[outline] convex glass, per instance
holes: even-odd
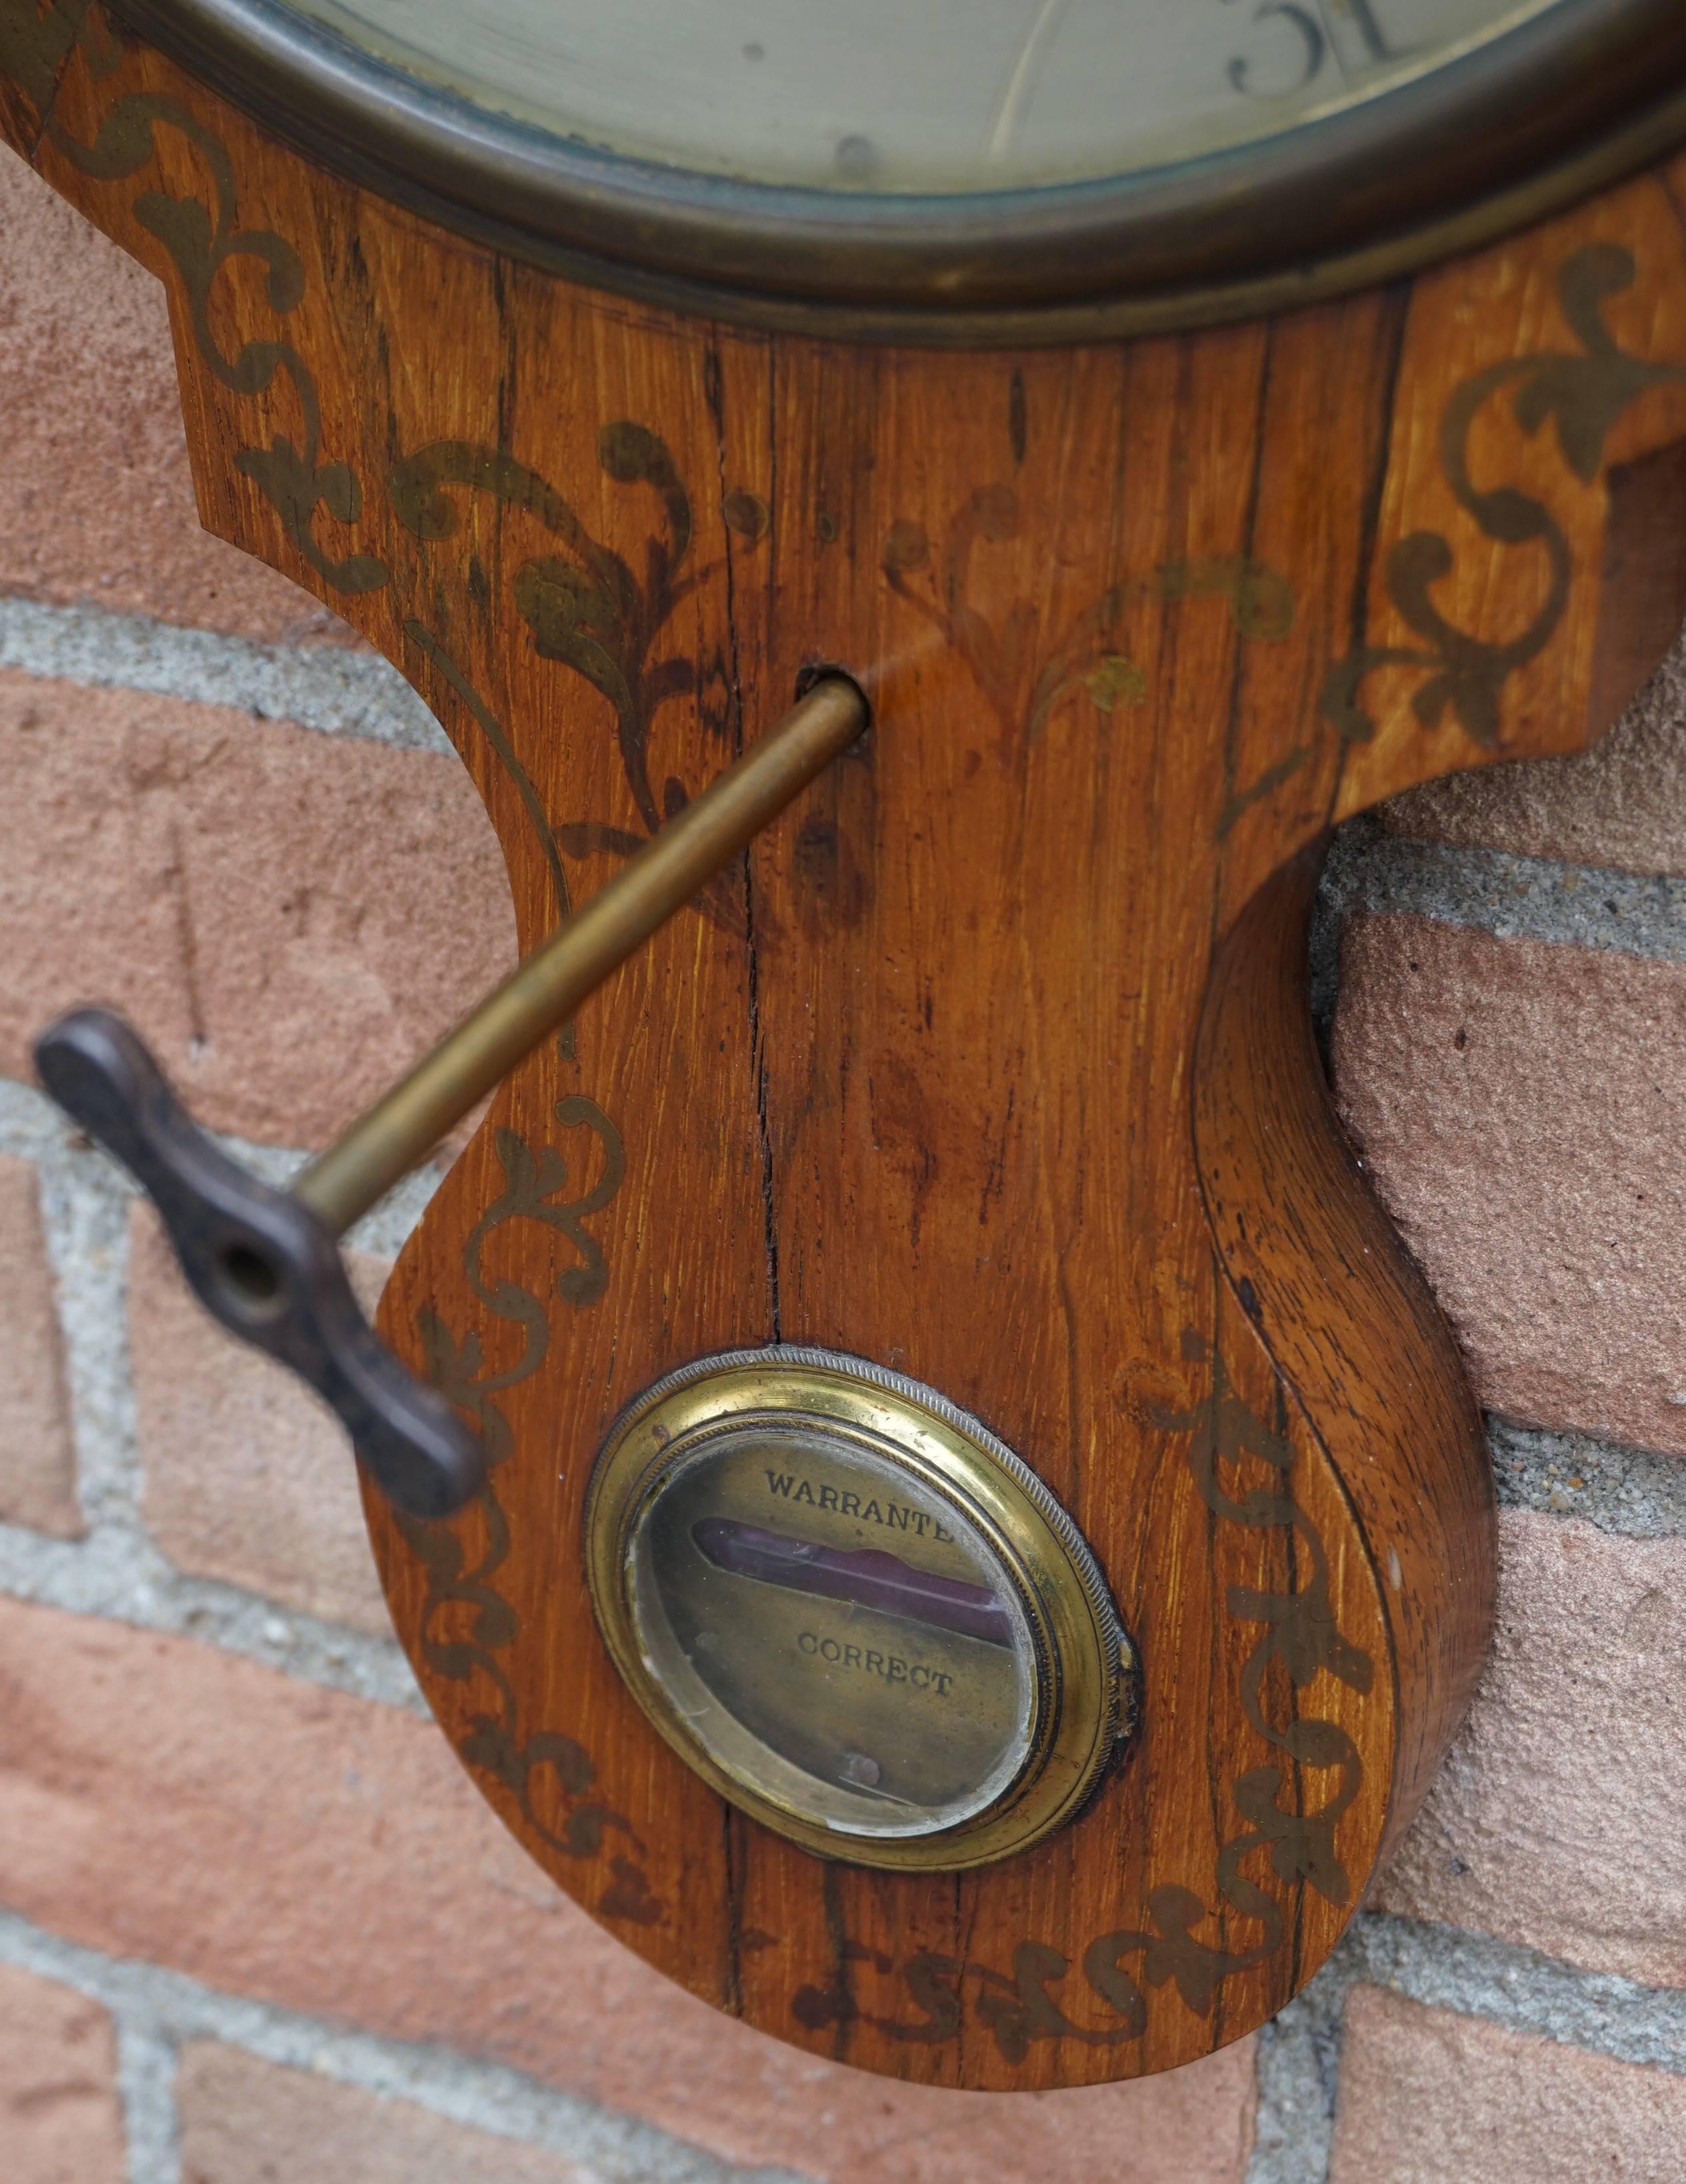
[[[773,1828],[822,1854],[878,1865],[961,1869],[1015,1853],[1081,1811],[1127,1740],[1132,1719],[1135,1661],[1100,1570],[1073,1524],[1032,1471],[982,1426],[933,1391],[871,1364],[823,1351],[775,1348],[701,1359],[654,1384],[616,1422],[594,1468],[587,1508],[587,1571],[600,1630],[632,1693],[660,1736],[724,1795]]]
[[[360,49],[484,109],[565,140],[710,174],[773,183],[874,192],[954,193],[1003,190],[1125,175],[1273,135],[1314,117],[1355,106],[1447,63],[1560,4],[1560,0],[292,0],[294,10],[327,25]]]

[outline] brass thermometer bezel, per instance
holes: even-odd
[[[1018,1855],[1073,1819],[1088,1802],[1135,1726],[1136,1658],[1097,1563],[1071,1521],[1033,1471],[987,1428],[932,1389],[869,1362],[813,1348],[777,1346],[706,1356],[666,1374],[635,1399],[610,1429],[594,1466],[586,1508],[587,1574],[599,1631],[621,1678],[656,1731],[718,1794],[776,1832],[821,1858],[887,1869],[962,1870]],[[819,1434],[889,1460],[952,1507],[982,1537],[1012,1585],[1032,1635],[1035,1669],[1026,1757],[985,1808],[949,1827],[920,1835],[871,1836],[814,1822],[769,1782],[786,1763],[756,1774],[702,1740],[650,1661],[640,1637],[633,1598],[633,1556],[643,1524],[659,1494],[712,1440],[759,1424]]]

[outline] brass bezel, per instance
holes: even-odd
[[[663,1377],[632,1402],[611,1428],[594,1466],[585,1511],[587,1576],[600,1633],[623,1681],[663,1740],[725,1799],[782,1836],[821,1858],[891,1870],[962,1870],[1015,1856],[1069,1822],[1087,1803],[1134,1727],[1136,1659],[1097,1563],[1069,1518],[1032,1469],[982,1424],[931,1389],[871,1362],[815,1348],[778,1346],[704,1357]],[[694,1736],[646,1661],[635,1624],[630,1585],[631,1555],[640,1518],[666,1480],[717,1435],[766,1419],[810,1424],[888,1451],[982,1534],[1014,1581],[1038,1652],[1034,1717],[1025,1763],[988,1808],[952,1827],[922,1836],[871,1838],[815,1824],[719,1758]]]
[[[580,282],[696,316],[831,337],[973,348],[1113,339],[1255,317],[1378,284],[1491,241],[1611,184],[1686,140],[1686,13],[1677,0],[1566,0],[1422,78],[1353,108],[1197,159],[1099,181],[953,196],[884,196],[743,182],[615,154],[515,123],[403,74],[273,0],[110,0],[122,20],[266,128],[349,179],[467,237]]]

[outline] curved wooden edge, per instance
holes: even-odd
[[[1203,1012],[1192,1083],[1193,1126],[1205,1212],[1223,1268],[1263,1347],[1301,1402],[1340,1478],[1374,1567],[1388,1615],[1399,1685],[1394,1774],[1382,1856],[1410,1822],[1470,1701],[1490,1641],[1496,1602],[1496,1505],[1480,1414],[1453,1336],[1427,1284],[1372,1192],[1337,1121],[1312,1032],[1306,982],[1306,932],[1324,845],[1314,844],[1279,869],[1244,907],[1220,950]]]
[[[1367,779],[1360,789],[1344,783],[1337,816],[1344,821],[1444,773],[1585,752],[1610,732],[1669,656],[1686,625],[1686,438],[1670,438],[1623,461],[1612,461],[1601,475],[1605,512],[1596,575],[1583,585],[1577,611],[1589,627],[1584,709],[1577,716],[1572,699],[1563,710],[1550,749],[1542,749],[1539,738],[1465,751],[1458,764],[1414,768],[1411,778]]]

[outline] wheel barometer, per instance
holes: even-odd
[[[1429,776],[1585,744],[1662,656],[1686,607],[1686,14],[1676,0],[0,0],[0,124],[19,153],[167,283],[203,520],[324,599],[415,682],[456,742],[502,838],[526,950],[521,969],[284,1194],[261,1186],[196,1128],[120,1019],[84,1009],[42,1038],[48,1088],[151,1189],[201,1297],[334,1401],[353,1437],[391,1612],[446,1735],[498,1814],[555,1880],[651,1963],[747,2023],[854,2064],[950,2086],[1048,2088],[1167,2069],[1235,2038],[1277,2011],[1322,1962],[1427,1784],[1479,1669],[1493,1611],[1494,1513],[1477,1418],[1451,1341],[1330,1119],[1305,1005],[1305,926],[1322,840],[1336,821]],[[373,1332],[350,1297],[335,1238],[494,1087],[492,1106],[400,1259]]]

